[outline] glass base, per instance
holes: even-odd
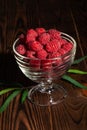
[[[67,95],[67,91],[61,86],[57,84],[53,84],[52,86],[48,87],[43,87],[39,85],[36,86],[31,89],[30,90],[28,94],[28,99],[33,103],[36,105],[42,106],[46,106],[53,105],[57,104],[61,102],[65,99]]]

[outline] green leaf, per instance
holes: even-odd
[[[72,65],[77,64],[81,62],[87,58],[87,56],[84,56],[74,61]]]
[[[24,102],[26,99],[28,95],[28,90],[26,89],[24,90],[23,91],[21,99],[21,103],[25,103]]]
[[[87,86],[85,86],[79,83],[79,82],[67,75],[63,75],[62,78],[63,79],[68,81],[74,85],[78,87],[83,89],[87,89]]]
[[[12,91],[16,89],[20,89],[18,88],[8,88],[4,89],[0,91],[0,95],[2,95],[8,92]]]
[[[79,74],[87,74],[87,72],[75,69],[70,69],[66,72],[72,73]]]
[[[10,94],[5,101],[0,108],[0,113],[1,113],[7,108],[9,104],[12,100],[12,99],[18,95],[21,91],[21,89],[17,89],[19,90],[12,91],[14,92]]]

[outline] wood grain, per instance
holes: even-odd
[[[86,49],[87,43],[87,4],[86,0],[65,0],[67,1],[61,0],[43,0],[45,1],[37,0],[14,0],[16,1],[8,0],[0,0],[0,78],[1,82],[9,83],[18,82],[25,86],[25,87],[29,86],[34,85],[34,83],[26,78],[19,69],[17,65],[13,56],[12,47],[12,45],[14,41],[20,33],[25,33],[28,27],[29,28],[44,27],[48,29],[51,28],[56,28],[73,36],[77,42],[77,49],[76,58],[78,58],[87,54],[87,47]],[[68,91],[68,95],[64,102],[60,104],[49,107],[42,107],[31,104],[27,99],[24,104],[20,104],[20,99],[21,95],[19,95],[13,100],[5,111],[1,114],[0,115],[0,130],[79,130],[87,130],[87,97],[83,96],[80,89],[78,89],[74,86],[66,82],[62,81],[61,81],[65,86],[65,87]],[[82,83],[87,82],[87,75],[84,76],[70,75],[74,78]],[[73,66],[76,68],[83,69],[81,70],[87,71],[87,60],[86,60],[79,65]],[[0,96],[0,105],[1,105],[8,95],[7,93],[6,95]],[[6,87],[7,86],[2,86],[2,88]]]

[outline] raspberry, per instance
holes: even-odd
[[[67,51],[63,48],[59,49],[58,52],[62,55],[64,55],[66,52]]]
[[[24,55],[25,55],[26,51],[26,49],[24,45],[23,44],[19,44],[16,48],[16,50],[19,54]]]
[[[46,59],[47,55],[47,52],[43,49],[37,52],[37,58],[42,59]]]
[[[35,41],[34,41],[30,43],[29,42],[28,46],[30,50],[36,51],[40,51],[43,47],[40,43],[41,42]]]
[[[30,36],[37,37],[38,36],[37,32],[33,29],[29,29],[27,32],[27,34],[32,35]]]
[[[56,58],[62,55],[60,54],[62,53],[57,52],[55,53],[53,53],[49,55],[49,58]]]
[[[61,46],[61,47],[68,42],[64,39],[63,39],[60,37],[61,38],[57,39]]]
[[[72,49],[73,45],[72,43],[68,42],[65,44],[64,44],[62,48],[67,52],[68,52]]]
[[[58,50],[59,48],[60,50],[61,45],[59,41],[56,39],[55,39],[51,41],[46,45],[46,50],[49,52],[54,53],[52,52],[57,52]]]
[[[27,32],[26,37],[26,43],[33,41],[35,41],[36,37],[38,36],[37,32],[33,29],[29,29]]]
[[[28,50],[27,52],[26,50],[26,56],[30,58],[35,58],[35,52],[33,51]]]
[[[60,32],[55,29],[49,29],[48,31],[50,35],[51,39],[59,39],[61,34]]]
[[[30,60],[30,67],[33,67],[34,69],[38,69],[39,71],[40,67],[40,61],[38,60]]]
[[[41,68],[45,71],[49,70],[53,67],[52,66],[51,60],[46,60],[48,59],[44,60],[41,60]]]
[[[45,33],[47,31],[43,28],[36,28],[36,32],[37,32],[39,36],[43,33]]]
[[[21,42],[21,43],[25,43],[25,35],[23,34],[22,33],[19,37],[19,38]]]
[[[56,58],[52,61],[52,65],[56,67],[57,64],[57,66],[60,65],[62,63],[61,54],[58,52],[54,53],[53,53],[49,55],[49,58]]]
[[[35,37],[32,36],[27,34],[26,37],[26,43],[28,43],[34,41],[35,41]]]
[[[50,35],[47,33],[43,33],[43,34],[39,36],[39,42],[43,45],[47,44],[50,40]]]
[[[67,40],[63,39],[60,39],[61,45],[62,46],[67,43]]]

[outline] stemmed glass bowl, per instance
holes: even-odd
[[[75,55],[76,51],[76,41],[69,35],[65,33],[61,33],[62,38],[72,43],[73,45],[72,49],[68,52],[65,54],[61,56],[59,56],[55,58],[46,59],[42,60],[37,58],[29,58],[25,56],[20,55],[16,50],[17,45],[20,43],[20,39],[18,38],[14,41],[13,46],[13,50],[16,61],[19,67],[25,76],[32,80],[33,81],[37,83],[38,83],[38,85],[32,86],[33,87],[29,89],[28,95],[28,99],[33,103],[37,105],[44,106],[52,105],[57,104],[64,100],[65,99],[67,95],[67,91],[66,90],[63,86],[59,85],[59,82],[57,85],[55,81],[59,79],[64,74],[65,74],[70,67],[74,60]]]

